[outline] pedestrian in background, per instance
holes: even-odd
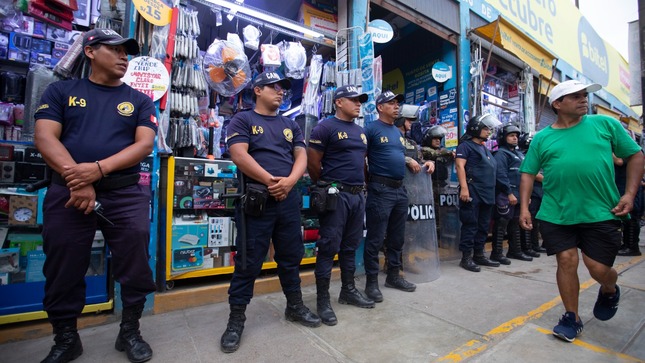
[[[140,53],[137,40],[123,38],[115,31],[108,29],[95,29],[83,34],[83,51],[91,66],[90,78],[55,82],[48,87],[35,114],[35,145],[52,171],[51,181],[43,205],[43,249],[47,257],[43,270],[46,279],[43,306],[53,327],[55,344],[43,362],[68,362],[82,355],[83,349],[77,330],[77,319],[85,304],[85,277],[90,261],[92,243],[97,229],[101,230],[112,256],[111,273],[120,284],[123,307],[122,320],[115,345],[116,350],[126,351],[128,359],[133,362],[143,362],[152,358],[152,349],[139,333],[139,323],[147,294],[154,292],[156,288],[148,262],[150,237],[150,187],[138,184],[140,162],[152,152],[157,128],[155,108],[152,99],[120,81],[128,67],[128,56]],[[94,208],[100,200],[105,218],[100,218]]]
[[[320,199],[324,199],[324,211],[319,211],[320,237],[316,243],[317,250],[315,271],[317,292],[317,311],[323,323],[327,325],[337,325],[337,318],[331,306],[329,290],[334,257],[337,253],[341,272],[341,289],[338,302],[365,308],[374,308],[375,302],[362,294],[354,285],[356,252],[363,235],[363,225],[365,209],[364,182],[364,173],[356,171],[364,171],[367,148],[367,141],[363,128],[354,123],[354,119],[359,116],[361,104],[367,101],[367,95],[359,92],[355,86],[342,86],[337,89],[334,96],[335,116],[321,121],[312,131],[307,151],[308,159],[308,172],[313,184],[318,186]]]
[[[579,290],[580,286],[578,274],[579,255],[578,249],[582,250],[582,259],[592,278],[601,284],[593,311],[594,316],[602,321],[611,319],[617,311],[621,292],[617,283],[617,271],[612,267],[621,244],[620,222],[633,208],[633,202],[643,175],[643,156],[640,148],[627,133],[618,120],[602,115],[588,115],[588,92],[596,92],[602,88],[597,84],[586,85],[576,80],[569,80],[554,87],[549,97],[549,102],[557,117],[556,122],[536,134],[521,168],[521,207],[520,222],[523,228],[532,229],[529,203],[535,176],[542,169],[544,176],[543,184],[544,196],[536,218],[540,220],[540,230],[548,255],[556,255],[557,265],[557,282],[565,313],[553,330],[553,335],[570,343],[583,331],[583,322],[578,314]],[[618,157],[626,160],[627,170],[625,193],[621,196],[616,185],[612,152]]]

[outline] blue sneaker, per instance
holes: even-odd
[[[559,321],[558,325],[555,326],[553,330],[553,335],[559,338],[568,342],[573,342],[576,337],[580,335],[583,329],[583,325],[582,321],[578,322],[577,323],[575,313],[571,312],[566,312]]]
[[[594,316],[599,320],[604,321],[611,319],[615,315],[617,311],[620,298],[620,289],[618,285],[616,285],[616,292],[613,296],[608,296],[604,294],[599,290],[598,297],[594,307],[593,312]]]

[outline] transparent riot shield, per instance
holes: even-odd
[[[459,196],[457,188],[449,185],[437,187],[435,191],[435,201],[438,229],[438,235],[440,258],[443,260],[451,260],[462,257],[459,250],[460,232],[461,225],[459,217]]]
[[[436,219],[432,186],[432,180],[424,167],[418,174],[413,174],[406,169],[406,175],[404,179],[404,186],[406,187],[409,200],[408,215],[405,228],[405,240],[403,248],[402,266],[406,279],[415,283],[429,282],[437,279],[440,275],[438,246],[436,228]]]

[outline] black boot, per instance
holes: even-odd
[[[521,246],[521,235],[520,228],[519,224],[515,223],[509,223],[509,242],[508,240],[509,247],[506,257],[526,261],[532,261],[533,258],[523,253]]]
[[[321,320],[323,324],[330,326],[337,325],[337,318],[331,306],[330,299],[329,289],[330,283],[330,278],[316,278],[317,296],[317,313]]]
[[[532,257],[539,258],[540,254],[533,250],[532,246],[531,237],[531,230],[526,230],[520,227],[522,252],[526,255]]]
[[[143,340],[140,334],[139,327],[139,320],[143,311],[144,305],[142,304],[123,308],[122,321],[120,325],[120,330],[115,343],[115,348],[119,351],[126,351],[128,359],[132,362],[144,362],[149,360],[152,358],[153,352],[149,344]]]
[[[533,228],[530,232],[532,249],[536,252],[541,253],[546,253],[546,249],[540,245],[539,236],[539,222],[537,219],[533,218],[532,219]]]
[[[496,267],[500,267],[500,262],[489,260],[484,254],[483,250],[478,250],[476,251],[475,251],[472,259],[474,263],[480,266]]]
[[[640,228],[640,224],[638,219],[631,219],[624,223],[623,237],[625,248],[620,249],[618,253],[619,256],[639,256],[642,254],[640,250],[639,243]]]
[[[476,265],[473,261],[473,254],[472,250],[468,250],[470,251],[462,251],[462,258],[459,265],[463,268],[469,271],[474,272],[480,272],[480,267]]]
[[[244,329],[244,324],[246,319],[245,312],[247,305],[244,304],[240,305],[230,304],[230,312],[227,327],[221,338],[220,345],[221,350],[226,353],[231,353],[236,351],[239,347],[242,333]]]
[[[501,264],[508,265],[512,264],[510,260],[504,256],[503,251],[503,246],[504,236],[508,222],[508,219],[497,219],[493,228],[492,241],[492,250],[490,256],[490,260],[499,262]]]
[[[304,305],[301,291],[297,291],[295,292],[285,293],[287,300],[287,306],[285,312],[285,317],[288,321],[297,322],[304,326],[311,327],[319,327],[321,324],[321,319]]]
[[[383,296],[379,288],[378,281],[378,273],[373,275],[366,275],[366,282],[365,293],[368,298],[378,303],[383,301]]]
[[[416,285],[405,280],[399,273],[399,268],[393,267],[389,267],[385,283],[385,287],[393,288],[408,292],[412,292],[416,290]]]
[[[68,320],[52,321],[53,330],[55,335],[54,340],[55,344],[51,349],[48,355],[41,363],[62,363],[72,361],[79,357],[83,353],[83,349],[81,341],[77,331],[77,323],[76,319],[70,319]]]
[[[345,304],[352,305],[363,308],[374,308],[375,302],[369,298],[363,295],[355,286],[353,273],[349,273],[341,272],[341,279],[342,283],[341,290],[338,301],[341,304]]]

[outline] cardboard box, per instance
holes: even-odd
[[[45,277],[43,273],[43,268],[45,260],[45,255],[43,251],[38,251],[34,250],[29,252],[26,258],[27,258],[26,276],[25,279],[26,282],[34,282],[45,281]]]
[[[20,248],[8,248],[6,249],[0,249],[0,273],[16,273],[20,271],[20,258],[19,260]]]
[[[43,240],[40,234],[11,233],[7,234],[7,239],[9,242],[9,248],[18,248],[20,252],[20,266],[27,266],[28,260],[27,262],[28,253],[32,251],[42,250]]]
[[[34,20],[33,38],[38,38],[43,39],[46,37],[47,33],[47,24],[44,22],[38,20]]]
[[[28,63],[30,59],[30,54],[32,42],[32,38],[30,36],[14,32],[11,32],[9,36],[8,55],[8,59],[11,60]]]

